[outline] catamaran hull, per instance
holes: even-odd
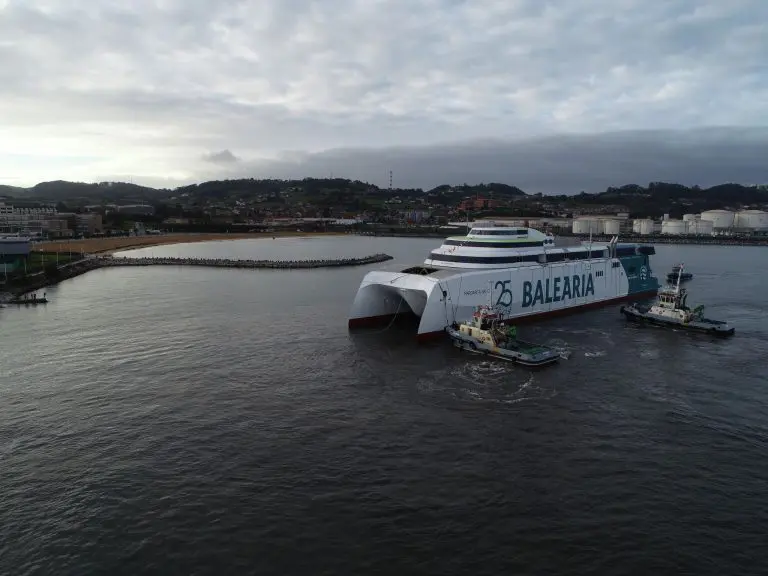
[[[504,310],[505,317],[513,319],[517,323],[596,308],[620,302],[653,298],[659,287],[657,279],[651,275],[647,257],[638,255],[630,258],[608,258],[475,271],[461,270],[454,271],[442,270],[426,275],[391,272],[369,272],[361,283],[351,309],[349,327],[379,326],[392,320],[395,315],[411,312],[420,318],[417,337],[421,340],[444,335],[446,327],[454,323],[467,321],[479,304],[497,306]]]

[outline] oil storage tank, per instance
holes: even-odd
[[[603,233],[614,236],[620,234],[621,228],[621,221],[617,219],[604,219],[603,222]]]
[[[573,221],[572,230],[574,234],[598,234],[602,233],[602,228],[601,223],[598,219],[592,218],[579,218]]]
[[[714,230],[723,230],[733,228],[735,221],[735,213],[727,210],[709,210],[701,213],[701,220],[712,221]]]
[[[687,222],[688,227],[687,232],[688,234],[700,236],[708,235],[712,235],[714,231],[714,227],[712,222],[707,220],[693,220]]]
[[[572,234],[588,234],[590,226],[589,225],[590,221],[582,219],[574,219],[572,226]]]
[[[667,235],[685,235],[687,232],[687,222],[680,220],[663,220],[661,228],[661,233]]]
[[[641,219],[634,222],[633,227],[633,231],[641,235],[649,235],[653,234],[654,230],[654,221],[650,219]]]
[[[735,218],[735,228],[754,230],[768,230],[768,212],[760,210],[743,210],[736,213]]]
[[[697,220],[698,218],[696,214],[684,214],[683,217],[683,221],[687,221],[685,222]]]

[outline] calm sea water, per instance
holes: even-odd
[[[0,573],[5,574],[671,574],[764,574],[768,526],[768,295],[768,249],[758,248],[659,246],[653,264],[658,275],[682,260],[695,275],[689,299],[737,325],[737,335],[730,341],[626,325],[615,307],[522,327],[521,335],[560,346],[569,358],[539,373],[460,354],[446,342],[415,346],[409,325],[349,334],[346,316],[361,278],[372,267],[302,271],[130,268],[95,271],[47,290],[51,303],[44,307],[0,309]],[[418,262],[440,241],[343,237],[238,241],[148,248],[124,254],[291,259],[365,255],[383,251],[397,257],[382,267],[396,269]]]

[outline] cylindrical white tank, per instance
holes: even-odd
[[[707,220],[713,222],[714,229],[725,229],[732,228],[734,225],[735,216],[733,212],[726,210],[709,210],[701,213],[701,220]]]
[[[694,214],[684,214],[683,217],[683,221],[689,222],[687,221],[693,221],[697,219],[696,215]]]
[[[682,235],[686,234],[687,230],[687,223],[681,220],[664,220],[662,223],[661,232],[662,234],[671,235]]]
[[[667,213],[663,215],[662,221],[666,221],[670,219],[668,213]]]
[[[743,210],[735,214],[735,227],[739,228],[757,230],[761,230],[768,229],[768,212],[760,210]]]
[[[638,233],[641,235],[650,235],[654,233],[654,221],[650,219],[643,219],[636,221],[639,223],[638,228]]]
[[[579,218],[574,221],[572,229],[574,233],[581,234],[600,234],[602,230],[602,227],[599,220],[592,218]]]
[[[620,235],[621,223],[619,220],[611,219],[607,219],[603,221],[603,233],[610,235]]]
[[[589,229],[589,220],[577,219],[573,221],[572,230],[573,234],[588,234],[590,230]]]
[[[714,230],[713,222],[706,220],[693,220],[687,222],[688,228],[686,233],[693,235],[712,235]]]
[[[638,234],[640,233],[640,228],[642,220],[638,219],[634,219],[633,222],[632,229],[633,233]]]

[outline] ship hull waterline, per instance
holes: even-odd
[[[637,301],[642,301],[652,299],[656,296],[658,290],[654,289],[648,291],[620,296],[606,300],[592,302],[573,307],[539,312],[528,315],[513,318],[515,324],[524,324],[554,318],[562,317],[598,309],[610,306]],[[392,313],[383,315],[348,319],[348,329],[372,329],[385,327],[396,320],[398,316],[417,316],[410,310],[396,314]],[[420,333],[416,333],[415,337],[418,342],[427,342],[447,337],[444,329]]]
[[[416,337],[420,341],[443,337],[445,327],[468,319],[477,305],[494,305],[504,310],[507,318],[518,324],[571,314],[621,303],[654,299],[659,286],[645,260],[631,262],[632,267],[616,258],[580,263],[559,264],[478,271],[442,271],[435,274],[421,275],[391,272],[371,272],[363,279],[353,304],[348,323],[350,329],[379,327],[392,323],[397,316],[412,314],[420,319]]]

